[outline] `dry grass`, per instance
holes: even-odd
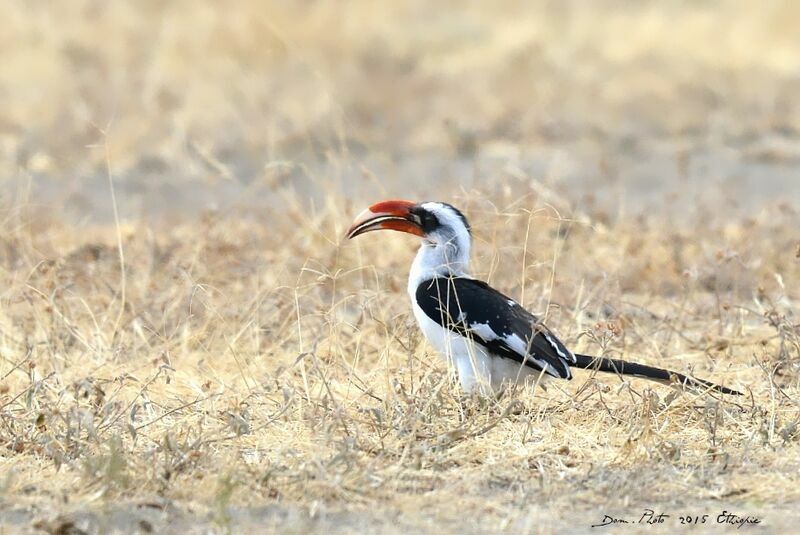
[[[405,1],[379,8],[368,2],[276,4],[236,3],[223,12],[210,3],[85,2],[65,6],[35,2],[0,7],[0,47],[7,61],[0,82],[6,104],[0,112],[5,200],[0,247],[0,506],[7,528],[146,530],[163,521],[182,531],[270,526],[293,531],[522,530],[586,529],[608,512],[630,516],[650,505],[673,515],[728,511],[762,515],[769,526],[790,525],[790,504],[800,502],[800,291],[797,198],[764,203],[743,216],[726,199],[746,202],[732,177],[712,165],[684,173],[698,143],[713,156],[736,151],[745,166],[756,161],[797,173],[798,10],[793,4],[673,3],[667,8],[608,1],[585,6],[508,3],[493,11]],[[340,243],[343,230],[370,193],[439,196],[462,207],[476,227],[476,273],[540,313],[577,351],[611,354],[695,374],[748,392],[742,400],[678,393],[640,381],[578,374],[576,380],[495,400],[465,398],[415,329],[405,294],[405,275],[416,244],[400,235],[362,237],[357,243]],[[676,160],[675,170],[652,169],[674,181],[679,207],[662,199],[647,213],[620,208],[616,175],[642,172],[630,162],[656,153]],[[525,154],[564,153],[598,162],[585,190],[560,189],[564,162],[555,156],[541,176],[525,164]],[[478,177],[466,185],[457,172],[434,185],[395,161],[431,162],[430,154],[463,163]],[[211,211],[194,196],[200,190],[226,192],[235,191]],[[124,218],[116,226],[108,187],[109,169]],[[712,186],[697,185],[691,173],[706,173]],[[689,188],[703,200],[681,197]],[[372,166],[390,170],[376,179]]]

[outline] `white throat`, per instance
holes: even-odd
[[[441,244],[435,243],[425,240],[419,249],[411,267],[408,284],[408,291],[413,300],[417,289],[420,284],[435,277],[443,276],[447,277],[468,276],[469,262],[469,242],[464,243],[460,240],[455,240]]]

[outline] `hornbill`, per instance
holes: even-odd
[[[386,229],[409,233],[421,238],[422,244],[411,267],[408,285],[414,315],[428,342],[443,356],[455,365],[461,387],[467,392],[500,392],[506,386],[524,382],[527,377],[572,379],[571,367],[640,377],[666,384],[675,384],[727,394],[742,395],[735,390],[676,372],[623,360],[572,353],[551,330],[514,300],[468,274],[471,242],[471,228],[464,214],[452,205],[442,202],[414,202],[398,200],[389,200],[372,205],[358,216],[346,234],[349,239],[371,231]]]

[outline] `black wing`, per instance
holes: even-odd
[[[516,361],[559,378],[571,379],[570,365],[576,362],[575,357],[554,334],[533,315],[515,301],[480,281],[474,279],[459,277],[447,278],[441,277],[422,282],[416,290],[416,302],[429,318],[448,329],[470,338],[484,346],[490,353]]]

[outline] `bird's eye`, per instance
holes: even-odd
[[[439,224],[437,219],[434,215],[429,212],[423,212],[420,216],[421,221],[423,229],[429,231],[435,229]]]
[[[437,216],[433,213],[421,207],[415,207],[411,212],[415,217],[423,231],[427,233],[430,233],[436,230],[440,226],[440,222]]]

